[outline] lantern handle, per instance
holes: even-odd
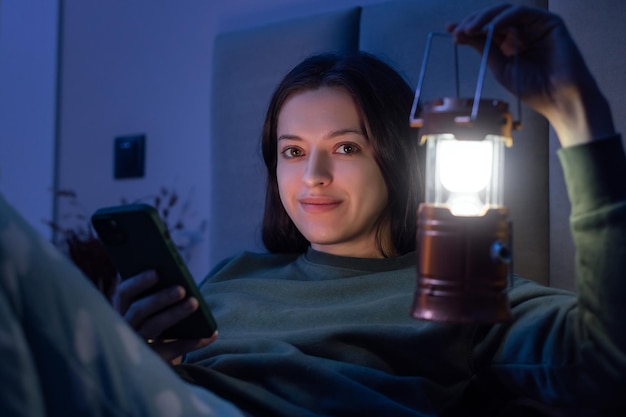
[[[486,72],[488,56],[492,42],[494,29],[494,25],[489,25],[486,41],[482,56],[474,97],[471,115],[467,118],[458,118],[462,123],[471,123],[475,121],[477,117]],[[416,118],[416,114],[420,100],[432,42],[433,36],[445,36],[450,37],[453,35],[443,32],[430,32],[428,35],[423,60],[412,106],[409,121],[412,127],[423,127],[423,119]],[[513,122],[513,129],[517,130],[521,129],[521,100],[519,92],[519,73],[518,54],[514,54],[514,74],[516,85],[515,85],[517,101],[517,106],[518,120]],[[456,86],[456,94],[459,98],[459,75],[458,52],[458,45],[454,43],[455,80]],[[517,32],[514,30],[514,35],[517,41]]]
[[[410,124],[414,127],[422,127],[424,121],[415,117],[419,104],[422,92],[423,84],[430,55],[430,51],[433,37],[438,36],[452,36],[442,32],[429,32],[427,36],[427,40],[424,52],[422,63],[413,101],[410,116]],[[458,67],[458,46],[454,43],[455,59],[455,67],[456,81],[457,97],[459,94]]]

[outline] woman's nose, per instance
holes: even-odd
[[[329,156],[322,152],[314,151],[309,154],[307,161],[307,165],[303,174],[303,181],[308,187],[321,186],[329,185],[332,181],[331,167],[332,163]]]

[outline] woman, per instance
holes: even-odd
[[[18,243],[23,230],[11,221],[2,223],[2,291],[0,320],[13,333],[0,339],[2,350],[16,365],[2,368],[1,381],[19,395],[2,394],[9,411],[22,410],[27,399],[41,408],[79,410],[86,397],[93,415],[134,406],[145,415],[165,410],[167,415],[201,415],[210,405],[216,415],[237,415],[226,399],[247,415],[306,416],[362,414],[404,416],[433,415],[524,415],[523,411],[596,415],[615,411],[624,404],[620,394],[626,382],[626,334],[621,319],[626,312],[626,286],[621,273],[626,267],[626,188],[621,180],[626,173],[626,155],[614,129],[609,108],[560,18],[542,10],[502,5],[477,12],[449,28],[457,41],[481,48],[487,24],[494,25],[498,35],[489,63],[499,81],[513,90],[512,55],[517,49],[522,73],[522,99],[550,120],[564,148],[560,152],[572,203],[572,226],[579,256],[578,296],[517,278],[509,292],[514,321],[491,326],[455,326],[411,320],[407,315],[414,286],[414,211],[419,198],[418,188],[397,173],[416,169],[417,152],[406,122],[411,95],[400,79],[372,57],[340,58],[325,55],[307,60],[288,75],[272,98],[264,131],[264,153],[269,179],[263,241],[274,254],[243,254],[218,265],[201,287],[220,325],[220,336],[202,340],[159,342],[151,346],[163,359],[176,363],[187,353],[185,364],[174,367],[191,385],[186,385],[163,364],[75,276],[70,292],[55,269],[43,271],[56,277],[40,285],[21,259],[30,253],[45,256],[42,250],[20,251],[25,245],[7,245],[9,235]],[[140,299],[136,296],[155,283],[154,274],[146,273],[124,282],[118,291],[117,308],[144,339],[152,339],[195,308],[195,300],[179,303],[183,295],[178,288]],[[56,377],[58,388],[83,389],[67,404],[56,391],[36,389]],[[48,297],[23,296],[37,285]],[[521,45],[514,45],[510,29],[516,28]],[[52,356],[53,372],[40,364]],[[35,382],[18,378],[19,374],[31,375]],[[5,340],[25,343],[17,349]],[[45,330],[32,326],[46,322]]]
[[[302,171],[287,172],[286,154],[282,151],[288,140],[289,129],[298,129],[301,115],[306,114],[306,107],[327,111],[318,125],[312,120],[303,120],[322,130],[325,123],[333,123],[326,116],[335,116],[336,130],[349,130],[357,135],[360,142],[366,142],[364,147],[354,144],[353,154],[362,151],[375,166],[370,172],[363,172],[365,182],[361,191],[378,198],[381,207],[376,220],[376,249],[368,241],[366,253],[350,255],[361,257],[375,257],[405,254],[415,249],[415,215],[422,185],[419,175],[419,160],[417,134],[410,129],[407,119],[414,93],[403,79],[391,68],[374,57],[361,54],[348,57],[321,55],[306,60],[291,71],[277,88],[270,103],[263,131],[262,147],[268,180],[263,228],[263,241],[269,251],[275,253],[304,253],[310,243],[315,248],[314,237],[305,234],[307,220],[299,221],[292,204],[284,200],[281,191],[289,188],[285,180],[303,176]],[[345,115],[349,125],[341,126],[343,114],[333,112],[325,107],[324,101],[335,102],[329,95],[336,95],[341,108],[352,112]],[[307,160],[313,170],[317,168],[307,155],[297,155],[299,161]],[[354,214],[337,213],[345,218],[358,219]],[[307,98],[320,91],[319,100]],[[286,147],[299,152],[298,146]],[[299,109],[296,100],[304,101]],[[342,180],[341,172],[335,176]],[[383,189],[374,188],[378,183]],[[320,178],[322,183],[329,178]],[[341,145],[340,137],[335,136]]]

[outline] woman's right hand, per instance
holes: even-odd
[[[180,363],[184,354],[209,344],[218,337],[216,332],[211,338],[193,339],[163,340],[159,337],[165,330],[188,316],[198,308],[198,301],[193,297],[185,298],[185,289],[180,286],[173,286],[145,296],[139,297],[157,283],[158,277],[154,271],[147,271],[121,281],[114,292],[112,299],[113,306],[123,317],[126,322],[167,362],[174,364]]]
[[[496,79],[506,88],[517,95],[532,108],[545,116],[555,129],[563,146],[571,146],[615,135],[615,131],[608,103],[599,89],[580,52],[561,17],[544,9],[510,4],[501,4],[476,11],[455,23],[449,24],[446,29],[452,34],[457,43],[469,45],[482,52],[486,43],[488,30],[493,27],[493,47],[489,49],[488,63]]]

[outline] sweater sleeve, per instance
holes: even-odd
[[[615,366],[615,371],[621,370],[620,380],[622,392],[626,389],[626,299],[626,159],[621,139],[615,137],[586,145],[563,149],[559,153],[565,176],[568,193],[572,206],[570,224],[576,249],[576,284],[578,296],[578,319],[584,341],[594,346],[598,353]]]
[[[619,136],[587,144],[561,149],[559,154],[572,207],[570,224],[576,248],[576,294],[519,280],[509,293],[514,318],[511,322],[478,329],[474,353],[476,379],[488,390],[511,393],[556,407],[582,407],[593,410],[621,408],[625,405],[626,379],[626,276],[626,158],[621,140]]]

